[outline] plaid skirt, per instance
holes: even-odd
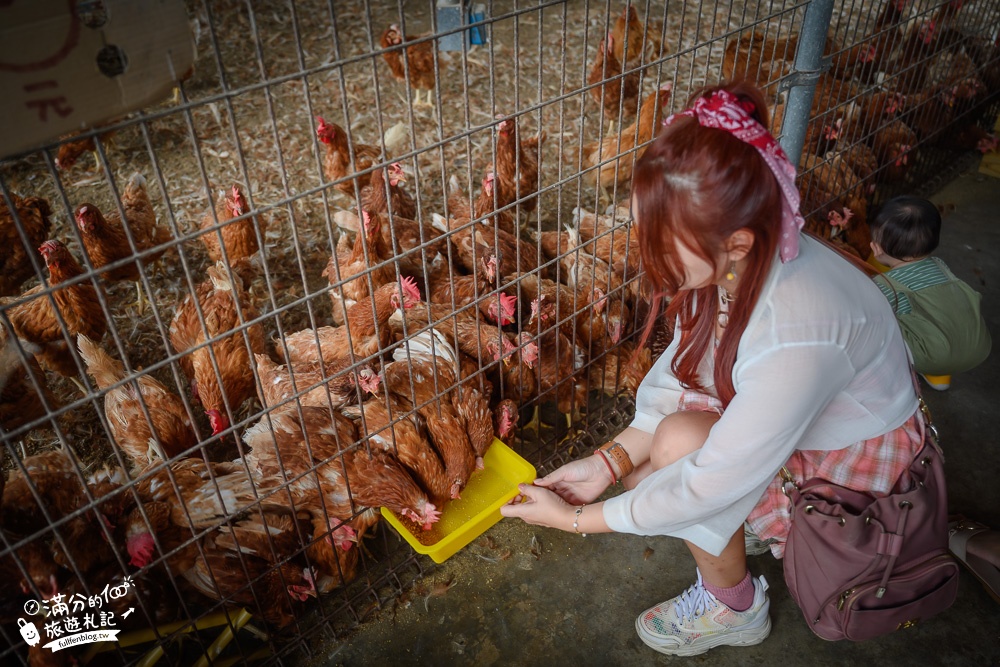
[[[797,482],[819,478],[856,490],[867,492],[879,498],[887,495],[894,489],[907,490],[911,483],[908,471],[910,465],[923,445],[919,410],[900,427],[877,437],[858,442],[839,450],[796,450],[784,465]],[[762,541],[769,541],[772,554],[777,558],[782,558],[789,530],[791,502],[782,491],[781,475],[776,475],[746,520],[750,528]],[[679,399],[678,410],[714,412],[721,415],[723,411],[722,404],[717,398],[698,392],[685,390]]]

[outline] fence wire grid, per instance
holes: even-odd
[[[475,2],[465,25],[442,26],[433,1],[187,1],[197,63],[172,100],[0,163],[3,210],[0,401],[5,474],[0,536],[1,661],[42,665],[52,641],[109,620],[121,640],[63,650],[84,664],[296,663],[313,654],[318,639],[337,640],[395,601],[432,567],[378,519],[383,504],[433,541],[433,519],[474,472],[475,456],[496,434],[542,471],[609,439],[629,422],[636,385],[671,337],[662,325],[637,349],[649,311],[627,202],[632,165],[668,114],[682,108],[693,90],[724,79],[747,78],[766,90],[777,135],[792,122],[807,123],[799,180],[808,229],[868,259],[868,217],[885,197],[918,189],[975,150],[994,151],[1000,11],[991,1],[837,2],[826,46],[797,43],[808,2],[631,2],[605,1]],[[808,119],[784,115],[788,86],[814,82],[817,90]],[[803,77],[793,66],[799,48],[823,48],[824,71]],[[42,642],[26,642],[16,621],[32,615]]]

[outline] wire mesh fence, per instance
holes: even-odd
[[[780,133],[806,3],[611,2],[488,2],[467,8],[462,26],[430,2],[190,1],[188,7],[198,60],[175,99],[0,165],[4,202],[2,425],[6,475],[1,545],[4,662],[40,660],[46,644],[90,626],[119,630],[121,640],[66,650],[85,662],[135,663],[161,654],[176,663],[296,661],[319,635],[340,638],[413,585],[429,566],[378,520],[383,504],[421,531],[467,482],[483,449],[497,435],[540,469],[565,461],[615,435],[630,420],[630,396],[671,333],[661,326],[638,345],[649,312],[627,203],[631,167],[666,115],[681,108],[694,90],[723,78],[746,77],[766,89]],[[819,75],[800,168],[803,205],[811,230],[868,257],[867,217],[881,198],[916,187],[971,150],[991,148],[988,124],[996,116],[998,10],[992,2],[900,2],[838,4],[825,50],[830,68]],[[32,617],[42,642],[27,642],[15,621]]]

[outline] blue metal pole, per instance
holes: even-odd
[[[798,165],[803,148],[817,81],[823,71],[829,68],[829,63],[823,63],[823,54],[834,5],[833,0],[812,0],[807,7],[800,32],[793,73],[788,78],[782,88],[789,90],[784,116],[781,144],[793,165]]]

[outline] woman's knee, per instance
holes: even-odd
[[[708,436],[710,429],[719,420],[719,414],[699,411],[679,411],[666,416],[661,420],[654,433],[650,461],[654,469],[660,469],[701,448]]]

